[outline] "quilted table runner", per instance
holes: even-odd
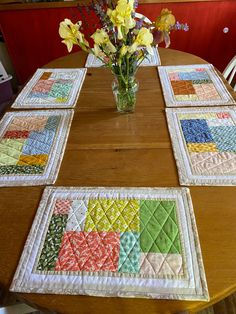
[[[141,66],[156,66],[161,64],[159,53],[157,48],[153,47],[153,55],[149,54],[147,58],[146,58],[142,61]],[[87,58],[85,66],[86,68],[91,67],[102,67],[103,65],[103,64],[97,57],[92,54],[89,54]]]
[[[86,74],[87,69],[83,68],[79,69],[72,68],[74,69],[38,69],[35,73],[31,79],[23,89],[16,99],[12,106],[14,108],[71,108],[75,106]]]
[[[158,68],[162,87],[167,108],[168,107],[194,106],[219,105],[235,104],[236,102],[226,88],[223,82],[211,64],[201,64],[197,65],[166,66],[159,66]]]
[[[44,192],[30,233],[12,283],[11,290],[16,292],[74,294],[81,294],[101,296],[140,297],[195,300],[208,300],[208,294],[195,221],[190,195],[187,188],[170,189],[162,188],[85,188],[47,187]]]
[[[38,185],[50,184],[54,183],[58,174],[68,135],[73,114],[73,110],[66,110],[28,111],[6,113],[0,123],[0,186]]]
[[[190,108],[166,109],[169,129],[172,141],[175,156],[179,173],[179,179],[181,184],[186,185],[236,185],[236,107],[221,107],[219,108]]]

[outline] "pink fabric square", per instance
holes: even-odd
[[[51,90],[51,88],[55,81],[53,80],[39,80],[32,89],[32,91],[36,92],[47,93]]]
[[[176,81],[180,80],[178,73],[179,72],[171,72],[169,73],[168,74],[169,78],[171,81],[175,81],[178,80]]]
[[[55,205],[54,209],[53,214],[68,214],[72,203],[72,200],[64,199],[57,199]]]
[[[100,271],[109,271],[116,272],[118,268],[120,240],[120,235],[116,232],[81,232],[69,231],[64,234],[61,247],[58,258],[55,268],[56,271],[93,271],[91,272]]]
[[[216,113],[217,117],[220,119],[229,119],[230,118],[230,114],[225,112],[219,112],[221,113]]]
[[[196,72],[203,72],[207,69],[202,68],[196,68]]]

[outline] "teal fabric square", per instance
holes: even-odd
[[[236,152],[236,126],[232,125],[234,126],[222,126],[210,127],[211,134],[215,143],[217,147],[220,152]]]
[[[73,85],[72,83],[65,81],[62,80],[58,81],[53,84],[51,89],[49,93],[49,96],[57,98],[67,98],[69,95]]]
[[[138,273],[140,267],[139,263],[140,257],[139,233],[135,232],[125,232],[120,234],[120,251],[118,268],[118,272],[123,273]]]

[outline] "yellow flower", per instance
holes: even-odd
[[[153,54],[153,52],[151,46],[151,45],[153,41],[153,36],[149,29],[142,27],[139,31],[137,37],[136,37],[134,42],[131,46],[129,50],[130,53],[134,53],[137,49],[140,46],[144,46],[146,47],[149,54]]]
[[[59,31],[59,33],[60,37],[64,39],[62,42],[67,45],[68,52],[71,52],[73,45],[79,45],[82,49],[87,50],[87,47],[89,47],[89,43],[87,41],[84,37],[84,33],[83,35],[79,30],[80,27],[82,23],[80,20],[78,23],[74,24],[68,19],[66,19],[62,22],[60,22]]]
[[[102,51],[101,49],[101,48],[106,52],[108,54],[117,52],[115,47],[111,42],[109,38],[109,35],[102,29],[97,29],[96,31],[91,37],[94,41],[95,42],[94,47],[94,53],[96,56],[100,55]],[[100,45],[101,47],[100,49]]]
[[[128,51],[128,47],[124,45],[123,45],[120,50],[120,57],[123,57]]]
[[[123,39],[122,27],[124,27],[125,34],[126,33],[127,33],[129,29],[133,28],[136,24],[134,19],[132,17],[132,12],[134,11],[134,7],[133,6],[134,2],[133,0],[129,1],[125,0],[118,0],[117,7],[113,10],[109,9],[107,10],[107,14],[110,18],[110,19],[114,26],[116,26],[118,31],[118,39]]]
[[[175,18],[171,11],[170,11],[167,9],[162,9],[162,10],[160,15],[155,22],[155,27],[160,31],[165,31],[169,32],[171,28],[175,23]]]

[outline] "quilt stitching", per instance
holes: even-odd
[[[235,173],[236,165],[236,121],[235,108],[225,107],[221,109],[211,109],[207,108],[197,109],[179,109],[167,110],[168,121],[175,153],[178,162],[177,165],[179,169],[181,184],[184,177],[185,184],[235,185],[236,181]]]
[[[152,269],[151,275],[155,274],[157,276],[161,272],[162,276],[168,276],[183,275],[183,269],[182,250],[179,235],[179,229],[176,218],[176,206],[174,201],[140,200],[90,199],[86,201],[81,199],[73,199],[57,199],[54,206],[53,216],[64,216],[66,220],[63,224],[63,235],[60,243],[60,248],[57,252],[57,257],[54,261],[54,267],[50,264],[42,269],[43,261],[43,257],[48,246],[46,240],[46,248],[43,247],[39,260],[41,264],[36,270],[51,271],[75,271],[100,272],[109,271],[122,274],[122,273],[150,275],[150,268]],[[158,265],[153,264],[153,260],[158,261]],[[148,245],[145,246],[145,241],[148,237]],[[156,253],[159,257],[155,258]],[[152,253],[152,257],[151,255],[145,253]]]

